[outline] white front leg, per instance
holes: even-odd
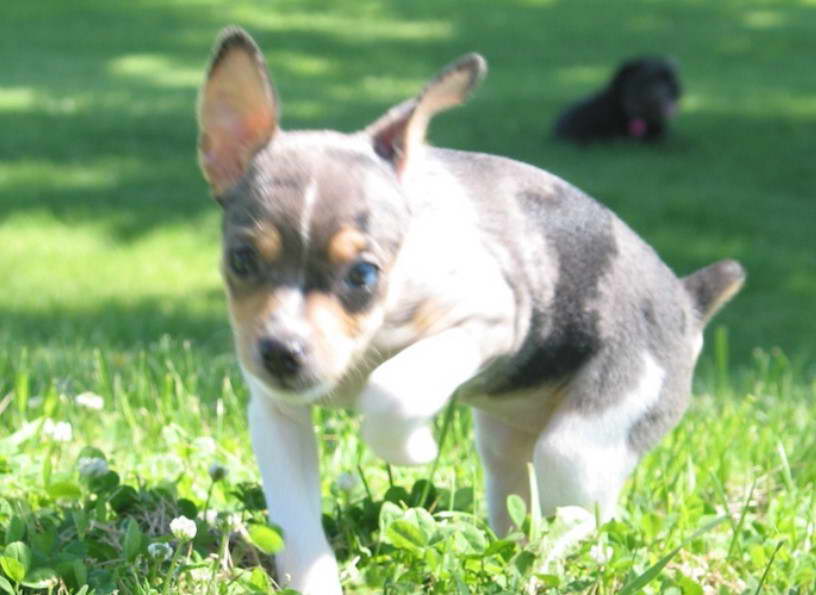
[[[272,400],[254,387],[249,409],[249,419],[253,448],[261,472],[270,521],[282,527],[286,547],[275,557],[281,586],[289,586],[307,595],[341,594],[337,564],[321,526],[321,501],[317,446],[309,408],[284,404]]]
[[[374,370],[358,401],[358,409],[363,414],[362,431],[363,438],[376,454],[391,463],[408,465],[428,463],[436,457],[438,449],[431,430],[432,417],[443,408],[457,388],[475,374],[483,363],[479,347],[472,334],[462,329],[451,329],[422,340],[408,347]]]

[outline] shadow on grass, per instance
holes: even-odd
[[[142,298],[130,301],[122,300],[98,301],[88,308],[52,307],[46,311],[40,310],[35,312],[0,310],[0,318],[4,321],[0,334],[0,345],[29,345],[64,346],[71,350],[127,350],[145,348],[170,333],[177,341],[189,341],[198,351],[208,354],[220,354],[232,351],[232,338],[220,290],[196,300],[197,308],[193,312],[184,301],[153,298]]]
[[[11,3],[0,26],[0,47],[15,58],[5,63],[0,105],[0,223],[32,211],[46,210],[65,223],[95,221],[115,240],[127,244],[160,226],[195,224],[215,210],[195,164],[194,98],[215,33],[227,23],[247,26],[265,50],[283,103],[284,126],[357,129],[415,90],[441,66],[464,51],[479,50],[487,56],[494,70],[468,109],[456,110],[433,124],[435,144],[509,155],[550,169],[601,199],[657,248],[674,269],[683,274],[725,255],[743,259],[751,277],[745,293],[721,318],[732,327],[736,349],[747,353],[754,344],[780,344],[787,350],[813,349],[816,322],[804,323],[801,314],[816,296],[808,271],[816,276],[816,256],[801,249],[811,238],[813,176],[808,157],[816,134],[811,63],[806,52],[816,17],[804,4],[713,3],[681,2],[657,5],[645,0],[610,3],[519,0],[514,2],[372,2],[181,2],[115,4],[88,0],[71,2]],[[670,143],[653,150],[624,144],[581,150],[552,143],[548,133],[551,120],[565,103],[599,85],[619,59],[640,53],[666,53],[678,58],[689,95]],[[2,313],[8,335],[30,337],[43,328],[64,328],[66,337],[89,328],[102,342],[122,317],[133,317],[135,327],[113,333],[117,341],[148,340],[166,331],[203,340],[215,333],[227,342],[223,315],[193,317],[148,300],[138,303],[95,303],[86,312]]]
[[[23,94],[18,106],[0,110],[0,126],[8,132],[0,145],[0,156],[13,175],[3,186],[2,216],[28,209],[47,208],[67,218],[110,220],[111,231],[126,241],[155,226],[187,219],[211,207],[194,161],[195,127],[193,111],[196,89],[216,30],[234,19],[252,30],[266,51],[284,101],[287,126],[330,126],[348,130],[359,128],[417,87],[439,67],[462,52],[476,48],[486,54],[496,68],[473,108],[439,123],[439,144],[513,155],[552,168],[546,139],[550,120],[563,102],[602,80],[618,59],[633,53],[652,51],[675,54],[701,79],[717,75],[717,62],[734,65],[734,56],[777,58],[788,46],[770,42],[757,49],[762,40],[773,40],[808,13],[794,5],[765,10],[687,3],[656,9],[651,2],[636,1],[606,5],[554,2],[477,2],[463,10],[457,3],[360,3],[356,6],[317,2],[281,3],[273,8],[260,3],[236,2],[233,9],[205,2],[202,6],[183,2],[112,4],[87,1],[67,4],[58,1],[12,5],[3,28],[3,40],[16,56],[4,74],[4,85]],[[41,177],[14,182],[14,168],[32,162],[107,169],[107,185],[88,180],[85,187],[60,189],[59,175],[52,185]],[[722,32],[700,23],[729,21],[736,39],[723,47]],[[776,84],[774,76],[759,77],[763,85]],[[703,53],[688,46],[709,42]],[[617,25],[614,36],[608,31],[611,19]],[[734,129],[724,123],[717,132]]]

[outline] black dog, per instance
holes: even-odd
[[[668,119],[673,115],[681,93],[681,87],[675,65],[663,58],[647,57],[629,60],[620,67],[606,87],[599,92],[568,107],[557,120],[554,129],[556,137],[582,143],[625,137],[651,142],[660,140],[666,132]]]

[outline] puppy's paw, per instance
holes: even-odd
[[[391,464],[400,465],[417,465],[429,463],[435,459],[438,454],[438,447],[432,433],[430,425],[424,425],[417,427],[400,427],[401,424],[388,423],[374,418],[368,418],[363,421],[362,434],[365,441],[376,454]]]
[[[291,582],[290,586],[304,595],[344,595],[338,578],[338,569],[336,561],[332,555],[325,554],[316,559],[299,577]]]
[[[403,464],[424,464],[432,462],[439,454],[438,446],[433,435],[430,424],[416,429],[407,435],[402,448],[405,458]]]

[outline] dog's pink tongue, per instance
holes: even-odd
[[[628,129],[630,136],[637,137],[641,137],[645,134],[647,129],[647,125],[645,121],[641,118],[636,118],[629,121],[628,125]]]

